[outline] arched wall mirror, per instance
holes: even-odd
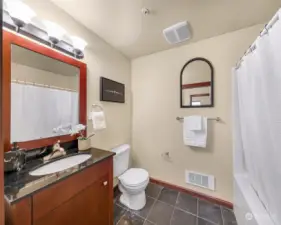
[[[214,70],[211,62],[204,58],[193,58],[184,65],[181,71],[180,80],[180,102],[181,108],[188,108],[209,107],[214,107]]]

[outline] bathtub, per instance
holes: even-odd
[[[238,224],[239,225],[275,225],[272,220],[270,216],[259,199],[254,190],[250,184],[247,175],[240,174],[234,176],[234,211]]]

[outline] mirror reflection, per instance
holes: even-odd
[[[57,60],[12,44],[11,49],[12,53],[11,78],[11,142],[21,142],[62,135],[68,134],[71,128],[79,123],[79,69],[73,66]]]
[[[183,68],[181,74],[181,108],[200,107],[209,107],[213,106],[213,68],[211,63],[207,60],[203,58],[195,58],[186,63]]]

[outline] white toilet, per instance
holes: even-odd
[[[145,189],[149,182],[149,175],[147,171],[143,169],[139,168],[129,168],[130,150],[130,145],[124,144],[111,150],[116,153],[113,164],[114,168],[114,177],[118,177],[119,183],[119,189],[122,193],[120,199],[121,203],[131,209],[136,210],[140,210],[145,206],[146,202]]]

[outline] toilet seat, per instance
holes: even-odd
[[[119,175],[119,179],[124,186],[127,187],[137,187],[141,186],[147,182],[149,178],[149,175],[147,171],[143,169],[139,168],[132,168],[128,170],[120,176]]]

